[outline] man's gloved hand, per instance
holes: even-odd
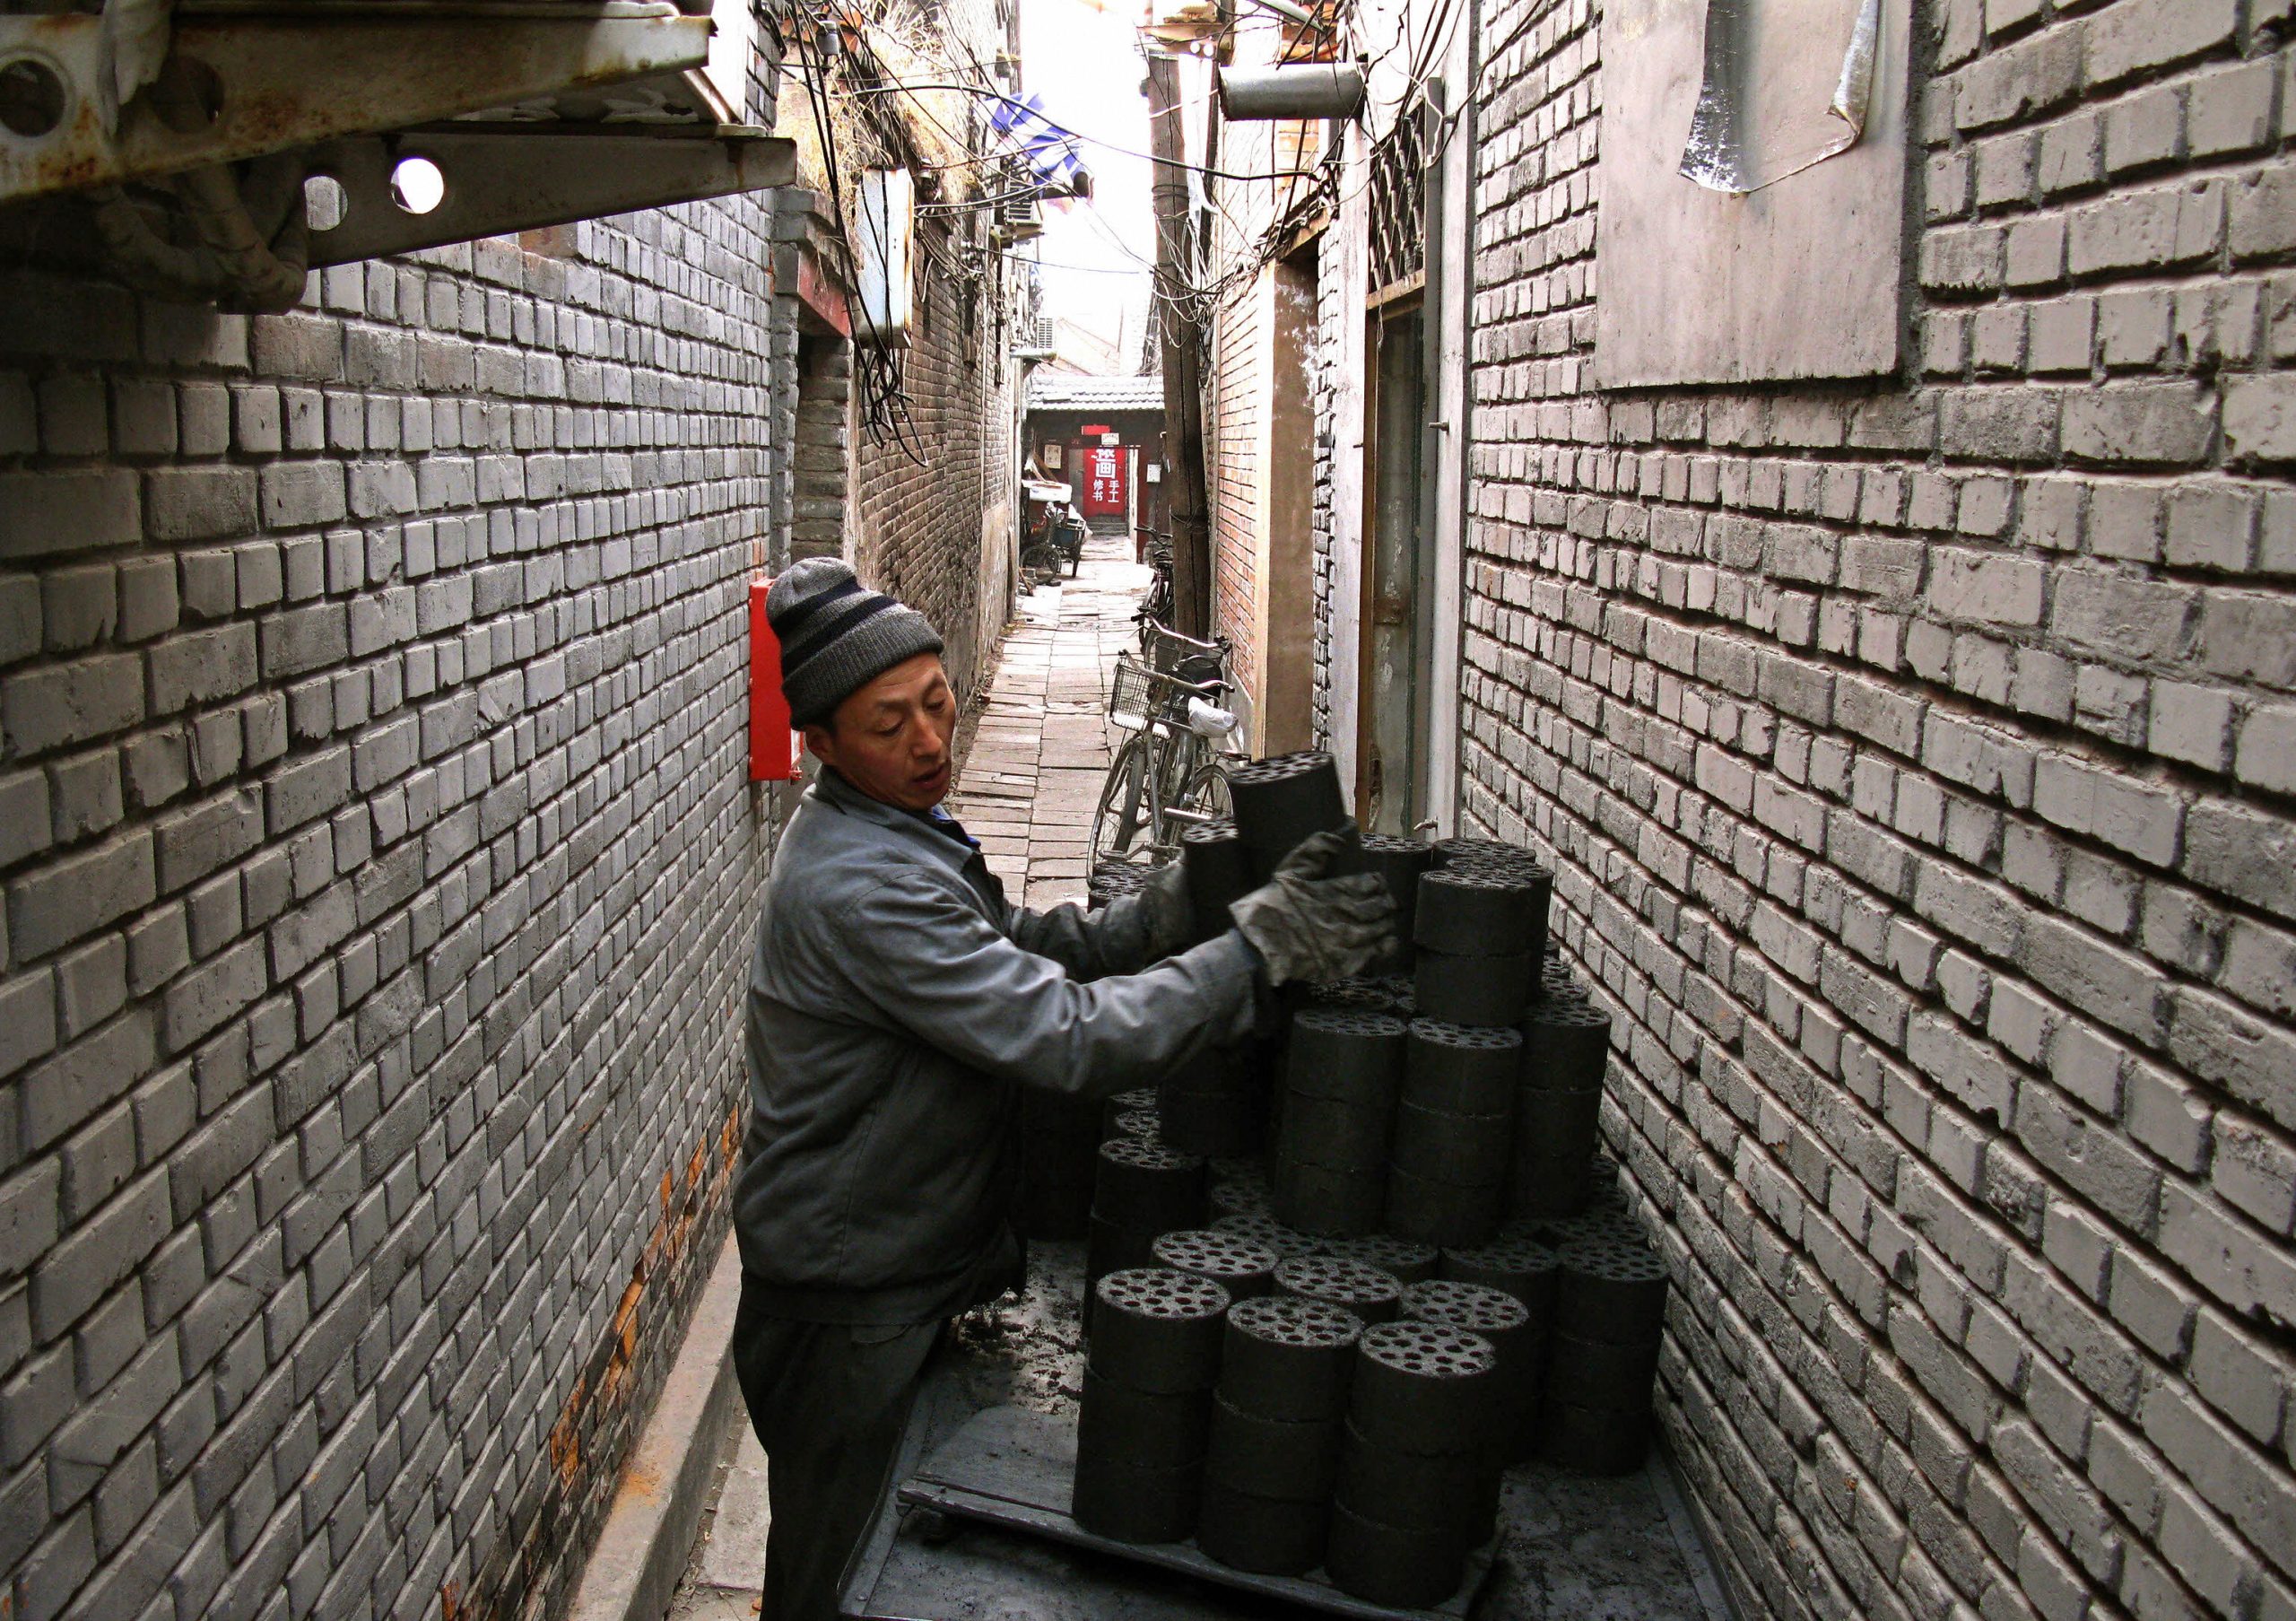
[[[1280,864],[1269,883],[1231,904],[1230,911],[1236,926],[1263,959],[1271,984],[1344,978],[1360,972],[1391,946],[1396,910],[1382,879],[1373,873],[1334,878],[1321,876],[1346,843],[1344,833],[1326,831],[1303,841]]]
[[[1155,869],[1139,893],[1138,915],[1147,933],[1150,961],[1173,954],[1192,943],[1196,921],[1182,861],[1173,860]]]

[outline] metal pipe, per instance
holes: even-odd
[[[1310,28],[1318,26],[1317,19],[1306,9],[1285,0],[1252,0],[1257,6],[1299,27]]]
[[[1217,76],[1222,117],[1232,122],[1295,118],[1353,117],[1363,103],[1364,82],[1361,68],[1355,64],[1310,63],[1261,68],[1222,67]]]

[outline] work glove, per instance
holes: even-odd
[[[1194,943],[1196,927],[1193,906],[1182,862],[1177,859],[1155,869],[1139,892],[1137,916],[1146,933],[1149,961],[1161,959]]]
[[[1270,882],[1231,904],[1230,911],[1237,928],[1262,958],[1269,984],[1333,980],[1357,974],[1387,952],[1393,944],[1396,908],[1383,879],[1374,873],[1333,878],[1323,876],[1347,841],[1344,832],[1325,831],[1305,840],[1280,862]]]

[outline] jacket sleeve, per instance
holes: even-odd
[[[1111,974],[1131,974],[1146,967],[1152,960],[1152,947],[1137,896],[1124,896],[1093,911],[1074,905],[1058,905],[1041,911],[1008,905],[1006,933],[1023,950],[1055,960],[1077,980],[1095,980]]]
[[[843,915],[845,966],[857,989],[915,1038],[985,1073],[1059,1092],[1098,1097],[1157,1081],[1202,1051],[1241,1039],[1251,1028],[1257,963],[1248,947],[1234,931],[1144,970],[1080,982],[1057,960],[1008,937],[966,900],[918,875],[896,871],[854,902]]]

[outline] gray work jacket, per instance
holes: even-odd
[[[1251,1025],[1256,958],[1236,931],[1150,965],[1146,928],[1129,897],[1091,915],[1070,905],[1039,913],[1009,905],[978,851],[919,816],[869,799],[831,772],[804,796],[776,852],[747,992],[746,1044],[752,1106],[734,1213],[745,1271],[775,1315],[815,1321],[892,1323],[933,1321],[993,1295],[1013,1279],[1021,1251],[1009,1223],[1016,1163],[1019,1084],[1095,1098],[1156,1081],[1208,1049],[1240,1039]]]

